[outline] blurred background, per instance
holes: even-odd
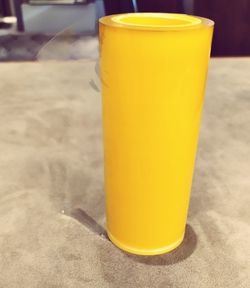
[[[98,58],[98,18],[104,15],[132,12],[162,12],[191,14],[210,18],[216,22],[213,46],[212,51],[212,56],[246,56],[250,55],[250,0],[239,0],[235,1],[223,0],[0,0],[0,61],[34,61],[38,59],[37,55],[41,48],[45,47],[40,54],[41,58],[69,59]]]

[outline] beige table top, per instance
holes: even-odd
[[[211,62],[199,148],[191,199],[186,236],[182,246],[170,253],[162,256],[146,257],[129,255],[115,247],[102,235],[104,224],[103,164],[101,138],[100,94],[89,83],[94,76],[94,62],[7,63],[0,65],[1,82],[0,87],[0,272],[0,287],[129,287],[158,287],[162,288],[211,287],[225,287],[229,288],[250,287],[250,190],[250,59],[215,59]]]

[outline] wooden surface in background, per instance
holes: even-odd
[[[236,56],[250,55],[250,0],[239,0],[235,1],[227,0],[195,0],[194,9],[194,14],[208,18],[209,18],[215,21],[215,27],[213,43],[213,47],[212,54],[218,56]]]
[[[123,13],[129,13],[134,12],[134,9],[132,0],[104,0],[104,4],[105,10],[106,15],[116,14]]]
[[[136,1],[138,9],[138,12],[161,12],[176,13],[180,13],[183,11],[182,6],[182,0],[138,0]],[[104,0],[104,4],[106,13],[106,15],[121,13],[134,12],[134,8],[132,0]]]
[[[181,13],[182,11],[182,1],[180,0],[137,0],[137,4],[139,12],[160,12],[177,13]]]
[[[194,0],[194,10],[192,14],[204,17],[209,18],[215,21],[215,29],[213,43],[212,55],[219,56],[241,56],[250,55],[250,0]],[[183,9],[182,0],[137,0],[138,12],[157,12],[180,13],[186,13]],[[106,12],[107,15],[112,14],[121,13],[134,12],[132,0],[104,0]]]

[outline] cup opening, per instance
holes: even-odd
[[[111,19],[115,22],[120,24],[132,26],[151,27],[164,27],[168,28],[175,27],[182,27],[196,25],[201,23],[200,19],[192,16],[181,14],[156,13],[134,13],[130,14],[126,14],[115,16]]]

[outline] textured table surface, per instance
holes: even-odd
[[[183,244],[176,250],[168,254],[151,257],[134,256],[126,253],[113,246],[104,234],[104,222],[103,163],[101,139],[101,123],[100,94],[95,88],[91,79],[95,77],[94,62],[90,61],[77,62],[7,63],[0,65],[0,205],[0,287],[61,287],[156,287],[165,288],[208,287],[247,288],[250,284],[250,176],[250,58],[242,59],[215,59],[211,61],[202,125],[186,234]]]

